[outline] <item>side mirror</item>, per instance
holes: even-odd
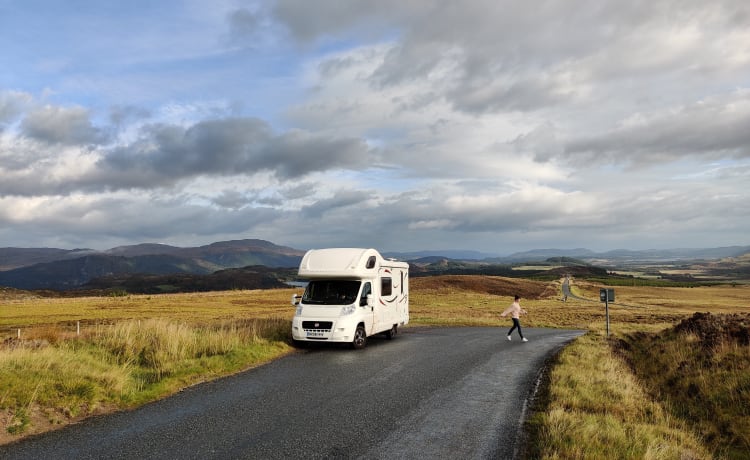
[[[296,294],[293,294],[291,298],[291,305],[296,307],[299,303],[301,298],[302,297]]]
[[[368,294],[366,299],[367,305],[367,306],[371,308],[371,309],[374,308],[374,298],[372,294]]]

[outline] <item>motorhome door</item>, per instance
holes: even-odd
[[[374,327],[375,310],[377,309],[375,295],[372,291],[372,283],[368,281],[363,283],[362,292],[360,298],[360,307],[366,309],[365,318],[365,329],[368,335],[371,335]],[[367,299],[367,295],[372,295],[372,306],[368,306]]]

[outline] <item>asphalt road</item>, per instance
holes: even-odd
[[[393,458],[512,459],[520,448],[519,434],[527,403],[546,359],[583,331],[544,329],[523,329],[530,342],[522,343],[516,334],[511,342],[506,339],[507,326],[499,328],[407,328],[392,340],[372,338],[365,350],[355,351],[340,347],[317,347],[224,379],[192,387],[174,396],[132,411],[97,417],[67,428],[0,447],[1,459],[158,459]]]
[[[580,300],[582,301],[593,302],[593,300],[577,296],[573,294],[572,293],[570,289],[570,279],[566,277],[566,278],[563,282],[562,286],[562,290],[564,298],[570,298]]]

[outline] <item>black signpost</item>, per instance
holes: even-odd
[[[609,302],[614,302],[615,298],[614,293],[614,289],[606,289],[602,288],[600,291],[600,301],[605,302],[606,322],[606,333],[608,337],[610,333],[610,323],[608,305]]]

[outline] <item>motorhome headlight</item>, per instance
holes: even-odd
[[[295,315],[296,316],[300,316],[302,315],[303,307],[301,304],[298,304],[296,308]]]
[[[351,314],[355,312],[356,308],[357,307],[353,304],[351,305],[343,306],[341,309],[340,316],[350,315]]]

